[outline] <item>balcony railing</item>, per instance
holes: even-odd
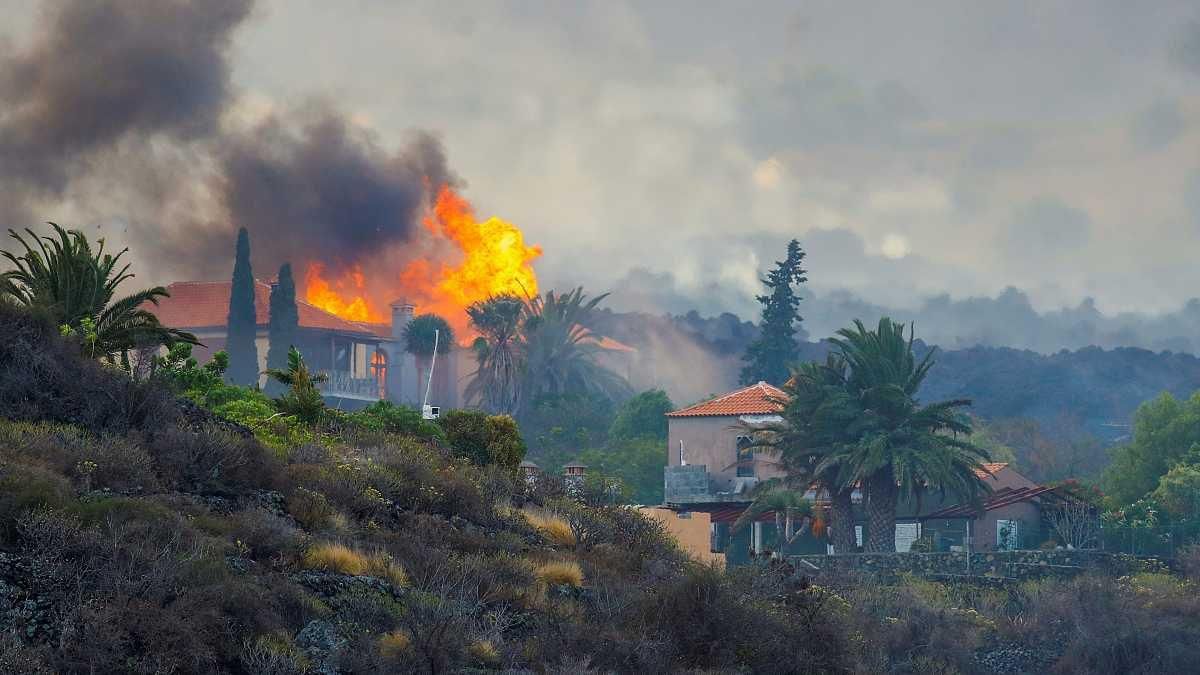
[[[379,383],[373,378],[355,378],[350,372],[342,371],[326,372],[328,379],[319,385],[320,391],[326,396],[367,400],[379,400]]]

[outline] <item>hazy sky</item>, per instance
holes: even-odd
[[[599,291],[650,278],[668,295],[696,298],[702,309],[747,312],[758,274],[793,236],[807,248],[814,290],[849,289],[872,302],[912,306],[926,294],[995,295],[1008,285],[1025,289],[1039,309],[1075,304],[1090,295],[1102,311],[1175,309],[1200,291],[1200,8],[1189,2],[665,2],[417,2],[277,0],[259,3],[230,32],[231,106],[220,115],[223,127],[247,127],[267,115],[318,103],[338,109],[386,148],[399,148],[412,130],[432,131],[442,139],[449,165],[481,212],[515,221],[546,252],[537,269],[550,286],[581,283]],[[19,51],[38,33],[35,2],[0,0],[7,35],[0,52]],[[83,218],[123,218],[129,199],[84,204],[70,193],[41,198],[39,211]]]

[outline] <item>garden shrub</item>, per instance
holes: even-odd
[[[437,422],[444,429],[447,440],[456,454],[480,466],[495,464],[515,473],[526,452],[526,447],[515,421],[512,417],[505,415],[490,415],[482,411],[474,410],[457,409],[446,412]]]

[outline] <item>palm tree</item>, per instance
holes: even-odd
[[[58,236],[39,236],[27,228],[28,240],[10,228],[9,233],[25,250],[19,254],[5,250],[0,252],[15,268],[0,274],[0,296],[10,296],[18,305],[41,308],[66,332],[85,333],[84,348],[90,355],[112,361],[118,354],[127,360],[129,350],[179,343],[200,344],[193,334],[163,326],[153,313],[143,308],[147,304],[157,305],[159,298],[170,296],[165,288],[156,286],[114,300],[118,286],[134,276],[127,264],[117,269],[126,248],[113,255],[104,253],[104,240],[100,238],[98,248],[94,253],[84,233],[77,230],[66,230],[54,223],[49,223]]]
[[[904,326],[884,317],[873,332],[857,320],[853,329],[843,329],[831,340],[849,369],[845,384],[846,392],[861,416],[855,430],[856,442],[835,449],[821,464],[836,467],[843,482],[860,480],[865,488],[868,523],[865,549],[869,552],[894,551],[895,512],[898,498],[915,498],[919,504],[922,494],[931,489],[972,499],[989,490],[978,475],[988,454],[965,439],[972,427],[962,409],[970,405],[970,400],[958,399],[921,406],[915,396],[934,362],[932,350],[918,362],[913,349],[913,337],[904,338]]]
[[[856,441],[860,415],[845,389],[847,369],[845,361],[836,354],[829,354],[825,363],[806,362],[793,369],[791,378],[782,386],[788,398],[780,402],[783,407],[781,422],[743,423],[742,427],[752,436],[754,448],[777,457],[778,464],[786,471],[786,484],[802,491],[811,487],[826,492],[830,501],[830,538],[837,554],[856,550],[852,508],[853,479],[845,467],[832,459],[838,452]]]
[[[307,423],[315,423],[319,421],[325,409],[324,399],[317,385],[329,380],[326,373],[311,373],[298,350],[293,345],[287,353],[287,369],[269,369],[265,371],[269,378],[288,387],[288,391],[275,401],[277,407],[282,413],[294,415],[300,420]]]
[[[478,366],[473,378],[466,387],[465,395],[468,401],[479,402],[490,411],[510,414],[515,410],[519,397],[522,363],[522,339],[521,330],[525,307],[524,301],[514,295],[498,295],[487,300],[474,303],[466,309],[472,326],[480,333],[473,344]]]
[[[593,393],[617,400],[631,393],[630,386],[623,378],[600,365],[596,358],[603,350],[596,330],[596,306],[609,295],[604,293],[587,301],[581,287],[560,295],[552,291],[528,299],[525,304],[525,316],[522,326],[523,350],[525,361],[518,408],[522,409],[539,396],[572,393]]]
[[[731,529],[735,532],[754,522],[764,514],[773,512],[778,542],[775,555],[779,556],[800,536],[809,530],[816,521],[813,515],[812,503],[803,497],[803,493],[783,487],[774,479],[763,483],[754,491],[755,499],[732,525]],[[795,527],[798,520],[801,527]]]
[[[428,376],[432,358],[435,353],[443,355],[448,353],[455,342],[452,329],[445,319],[435,314],[425,314],[413,318],[404,329],[405,350],[416,357],[418,372],[418,381],[423,387]]]

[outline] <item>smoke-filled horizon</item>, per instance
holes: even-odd
[[[986,6],[936,1],[913,7],[871,2],[757,3],[753,14],[733,6],[581,0],[531,8],[519,3],[361,2],[349,9],[311,0],[0,0],[0,226],[24,227],[48,220],[89,228],[130,250],[142,281],[226,277],[237,226],[251,228],[256,274],[269,277],[281,262],[316,254],[331,268],[361,263],[366,274],[388,273],[401,261],[450,255],[422,234],[421,216],[438,181],[463,187],[482,212],[510,220],[545,250],[537,265],[541,286],[612,290],[615,308],[755,316],[757,280],[793,236],[809,250],[810,286],[803,310],[810,335],[820,338],[852,318],[884,313],[918,322],[918,332],[941,345],[1008,344],[1045,351],[1093,343],[1183,350],[1196,332],[1194,291],[1200,284],[1200,12],[1191,3],[1170,1],[1148,8],[1080,1]]]

